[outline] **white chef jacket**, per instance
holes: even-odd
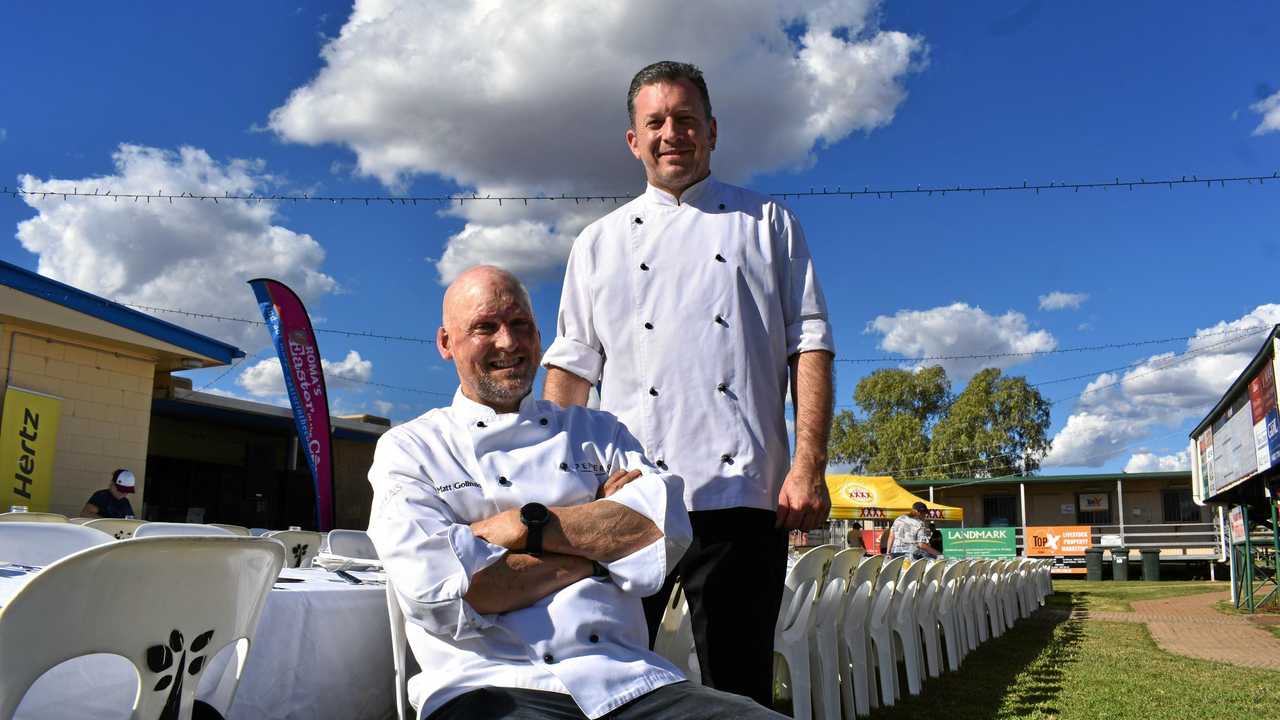
[[[773,510],[790,461],[784,408],[790,355],[806,351],[834,349],[826,305],[801,227],[790,211],[769,197],[707,178],[685,190],[680,200],[656,187],[585,228],[573,245],[564,281],[556,338],[544,356],[543,365],[559,367],[600,386],[600,407],[617,415],[640,440],[648,457],[684,477],[686,506],[693,511],[745,506]]]
[[[368,476],[375,492],[368,532],[392,580],[407,618],[407,639],[424,672],[409,680],[409,692],[424,717],[457,695],[489,685],[569,693],[588,718],[597,717],[656,688],[685,679],[674,666],[648,649],[648,633],[640,598],[655,593],[690,543],[691,533],[679,476],[658,470],[645,459],[638,442],[612,414],[576,407],[567,409],[526,395],[515,413],[500,414],[456,392],[451,407],[435,409],[382,435]],[[507,550],[474,536],[468,524],[535,500],[548,506],[572,506],[594,501],[601,484],[617,469],[642,469],[644,474],[608,498],[651,519],[664,538],[609,564],[610,580],[584,579],[526,608],[503,614],[481,615],[464,600],[473,575],[499,559]]]

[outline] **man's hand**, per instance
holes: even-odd
[[[527,528],[520,519],[520,512],[517,508],[504,511],[485,519],[472,523],[471,527],[473,534],[492,544],[516,551],[520,551],[525,548],[527,540]]]
[[[600,487],[597,494],[597,499],[607,498],[637,478],[641,477],[642,473],[640,470],[634,470],[628,471],[620,469],[613,473]]]
[[[808,531],[822,526],[827,520],[831,504],[824,474],[820,472],[812,472],[794,465],[786,476],[780,492],[775,527]]]

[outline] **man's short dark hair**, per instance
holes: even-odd
[[[918,512],[923,514],[927,514],[928,510],[927,505],[923,502],[917,502],[913,503],[912,508]]]
[[[638,93],[644,86],[660,83],[672,83],[687,79],[699,91],[708,121],[712,116],[712,108],[706,83],[701,70],[693,64],[664,60],[652,64],[642,69],[633,77],[628,91],[627,106],[629,122],[634,128],[634,100]]]

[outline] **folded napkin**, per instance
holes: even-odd
[[[339,555],[322,550],[313,560],[313,565],[331,572],[339,570],[374,570],[379,571],[383,570],[382,562],[377,559],[361,558]]]

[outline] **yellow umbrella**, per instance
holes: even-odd
[[[832,503],[830,519],[864,519],[889,520],[908,513],[915,502],[924,502],[929,509],[928,518],[936,520],[963,521],[963,509],[926,501],[903,488],[890,476],[827,475],[826,480]]]

